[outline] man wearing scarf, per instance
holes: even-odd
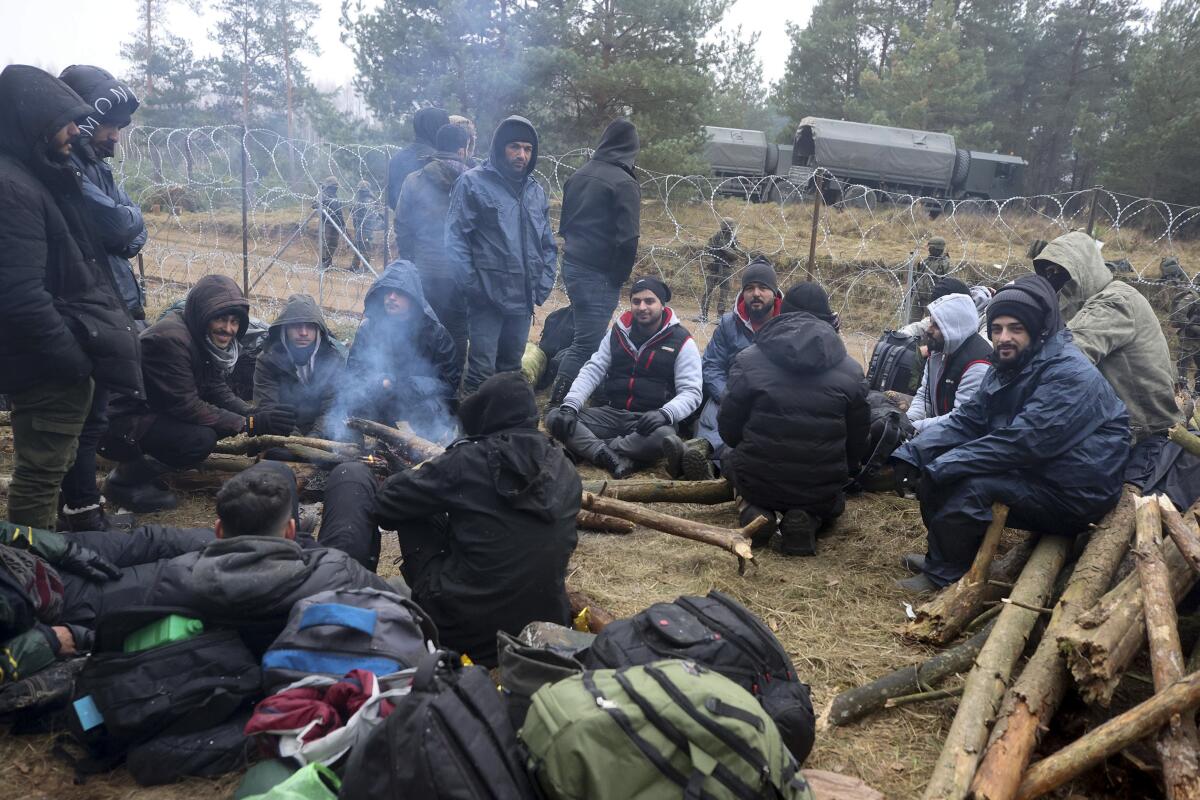
[[[928,592],[957,581],[969,568],[991,520],[992,503],[1001,502],[1009,506],[1008,526],[1040,532],[1082,534],[1118,503],[1130,447],[1128,412],[1110,385],[1072,341],[1071,333],[1064,328],[1053,286],[1041,276],[1026,275],[1000,290],[987,308],[994,368],[985,376],[976,394],[938,426],[900,447],[892,457],[899,492],[918,487],[922,516],[928,531],[928,554],[906,556],[903,563],[917,575],[898,583],[909,592]]]
[[[174,508],[178,500],[158,478],[171,469],[187,469],[206,459],[219,439],[238,435],[291,434],[296,422],[294,409],[284,405],[251,407],[235,395],[227,380],[241,353],[239,342],[249,325],[249,304],[238,285],[227,276],[211,274],[201,278],[189,292],[182,311],[173,311],[141,334],[143,375],[146,385],[145,401],[122,395],[113,399],[110,426],[100,444],[99,453],[120,464],[109,475],[103,490],[109,500],[128,510],[143,513]]]
[[[326,418],[332,408],[344,377],[346,358],[342,345],[331,336],[320,308],[312,295],[294,294],[288,298],[287,305],[269,328],[266,344],[257,361],[254,380],[254,403],[260,406],[289,406],[295,409],[297,431],[306,436],[326,437],[333,427]]]

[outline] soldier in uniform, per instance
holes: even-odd
[[[1177,258],[1173,256],[1161,258],[1160,265],[1161,280],[1168,283],[1179,284],[1185,284],[1189,283],[1188,277],[1181,267]]]
[[[383,223],[376,206],[376,200],[367,181],[363,180],[358,185],[351,214],[351,218],[354,228],[355,246],[365,259],[371,257],[377,231],[382,229]],[[352,271],[360,271],[360,259],[358,253],[355,253],[350,267]]]
[[[338,199],[339,184],[337,178],[331,175],[322,181],[320,195],[312,204],[312,208],[318,208],[318,204],[326,213],[321,215],[319,222],[320,264],[322,269],[331,268],[333,257],[339,245],[340,234],[338,228],[345,229],[344,202]]]
[[[1195,287],[1188,285],[1181,289],[1174,297],[1171,304],[1170,323],[1176,330],[1178,338],[1177,360],[1179,381],[1183,387],[1187,388],[1189,367],[1194,365],[1196,371],[1193,389],[1200,394],[1200,294]]]
[[[718,318],[725,313],[729,292],[729,283],[734,263],[738,261],[739,248],[734,230],[735,222],[729,218],[722,218],[719,231],[710,238],[705,248],[705,285],[699,321],[706,322],[713,292],[717,292],[717,314]]]
[[[918,266],[914,274],[914,301],[911,308],[909,323],[923,319],[926,315],[926,308],[932,298],[934,284],[941,278],[946,276],[950,270],[950,260],[946,250],[945,238],[933,236],[928,243],[928,255]]]

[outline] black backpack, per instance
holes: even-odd
[[[458,654],[447,650],[426,655],[414,675],[411,694],[398,699],[390,716],[351,751],[339,797],[349,800],[407,797],[416,798],[522,800],[535,797],[518,749],[518,743],[505,704],[484,667],[462,666]]]
[[[692,660],[732,680],[750,692],[779,727],[784,742],[801,765],[811,750],[815,737],[814,715],[808,686],[798,680],[788,655],[771,631],[752,613],[736,601],[721,592],[712,591],[706,597],[682,596],[672,603],[659,603],[632,617],[611,622],[597,637],[583,660],[588,670],[646,665],[665,658]]]
[[[868,367],[866,379],[869,389],[877,391],[896,391],[912,395],[915,387],[915,380],[919,377],[917,348],[919,343],[917,337],[894,331],[885,331],[875,346]]]
[[[142,651],[126,653],[122,650],[126,635],[172,613],[188,613],[184,610],[146,607],[103,616],[97,627],[95,649],[76,679],[68,720],[74,737],[94,758],[75,766],[83,774],[105,771],[119,763],[131,748],[159,736],[192,733],[219,725],[253,703],[261,694],[261,672],[257,661],[234,630],[216,630]]]
[[[167,784],[187,777],[215,777],[247,768],[256,750],[255,742],[244,734],[244,728],[250,717],[250,711],[243,711],[214,727],[192,732],[165,734],[130,749],[126,759],[126,767],[137,783],[143,786]]]
[[[870,426],[867,455],[856,476],[851,482],[850,488],[871,491],[883,491],[891,487],[890,472],[886,471],[887,460],[892,453],[912,436],[913,428],[905,413],[893,404],[882,392],[870,391],[866,397],[870,411]]]

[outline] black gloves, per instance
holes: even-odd
[[[641,435],[646,436],[651,434],[660,427],[666,426],[672,424],[668,413],[660,409],[658,410],[645,412],[641,415],[636,424],[636,432]]]
[[[897,459],[892,462],[893,470],[894,488],[899,497],[906,497],[917,492],[921,476],[921,469],[903,460]]]
[[[111,580],[115,580],[121,576],[121,570],[96,552],[69,540],[54,565],[63,570],[95,582],[103,582]]]
[[[292,406],[282,405],[264,406],[256,409],[252,409],[247,419],[246,433],[250,436],[271,435],[290,435],[296,424],[296,415],[295,410]]]
[[[573,406],[563,405],[550,413],[547,418],[547,426],[551,434],[557,439],[564,442],[573,435],[578,421],[578,412]]]

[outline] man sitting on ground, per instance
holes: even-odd
[[[774,523],[756,537],[756,544],[769,543],[782,554],[792,556],[816,555],[816,534],[845,510],[844,487],[865,454],[870,421],[861,367],[848,354],[828,314],[815,315],[812,310],[829,304],[823,289],[813,282],[792,287],[782,301],[781,314],[758,330],[754,343],[735,358],[718,417],[720,435],[727,445],[723,467],[738,496],[742,525],[761,515],[774,522],[778,511],[784,515],[777,538]]]
[[[1124,480],[1140,487],[1153,474],[1167,440],[1166,431],[1182,418],[1174,397],[1175,376],[1169,348],[1160,323],[1150,303],[1131,284],[1116,280],[1103,261],[1097,242],[1084,232],[1072,231],[1053,240],[1037,255],[1033,265],[1038,274],[1047,279],[1058,294],[1060,309],[1076,345],[1106,379],[1127,408],[1135,444]]]
[[[935,428],[901,446],[892,456],[899,493],[919,485],[921,513],[928,531],[928,554],[905,556],[904,564],[919,574],[898,583],[913,592],[929,592],[959,579],[971,565],[991,518],[992,503],[1001,502],[1009,506],[1008,526],[1058,534],[1082,533],[1118,503],[1129,449],[1127,410],[1106,380],[1078,349],[1063,325],[1053,287],[1040,276],[1028,275],[1001,289],[988,307],[994,368],[987,374],[975,395]]]
[[[990,342],[977,334],[977,319],[975,306],[969,297],[963,294],[949,294],[931,302],[929,306],[930,323],[924,335],[929,351],[918,390],[907,412],[907,416],[917,434],[935,429],[947,419],[950,413],[967,401],[975,394],[991,366],[992,347]]]
[[[326,437],[336,426],[333,421],[325,419],[332,409],[337,394],[343,387],[346,358],[342,345],[330,335],[321,309],[309,294],[294,294],[289,297],[287,305],[269,328],[266,344],[257,360],[254,377],[254,403],[260,407],[285,405],[294,408],[296,416],[295,428],[304,436]]]
[[[418,272],[409,261],[398,260],[389,265],[368,291],[364,303],[364,317],[351,348],[348,361],[349,407],[354,414],[390,425],[399,420],[407,421],[420,436],[435,441],[451,439],[457,428],[453,415],[462,365],[457,357],[454,341],[425,300]]]
[[[660,279],[644,276],[633,283],[630,292],[631,310],[621,315],[575,379],[562,405],[547,416],[547,428],[574,456],[608,470],[616,478],[623,478],[663,456],[667,439],[677,435],[677,426],[698,408],[701,400],[702,370],[699,349],[672,309],[665,305],[671,299],[671,291]],[[601,389],[604,405],[583,409],[584,405],[597,389]]]
[[[570,623],[570,608],[565,589],[566,570],[577,540],[576,517],[580,507],[581,481],[562,449],[538,431],[538,412],[531,387],[518,372],[494,375],[462,403],[461,416],[466,436],[436,458],[390,477],[376,497],[374,515],[382,526],[397,531],[403,557],[402,572],[416,602],[434,618],[442,643],[491,668],[496,662],[496,634],[499,629],[515,635],[530,621],[548,621],[565,625]]]
[[[118,464],[105,481],[104,493],[111,502],[134,512],[145,513],[175,508],[178,499],[158,479],[168,470],[192,468],[210,455],[219,439],[237,435],[290,434],[296,423],[294,409],[284,405],[251,407],[235,395],[227,380],[239,357],[239,342],[249,325],[249,303],[238,285],[227,276],[212,274],[202,277],[189,292],[182,312],[171,312],[141,334],[142,371],[146,387],[145,400],[120,395],[113,401],[109,427],[97,451]]]
[[[714,478],[726,448],[717,430],[717,420],[730,369],[737,355],[752,344],[758,331],[771,319],[779,314],[783,295],[779,289],[775,269],[765,258],[757,257],[741,273],[742,288],[733,310],[722,315],[704,352],[702,361],[704,401],[697,425],[697,437],[685,443],[674,437],[669,437],[664,444],[668,451],[667,470],[671,477],[698,480]]]

